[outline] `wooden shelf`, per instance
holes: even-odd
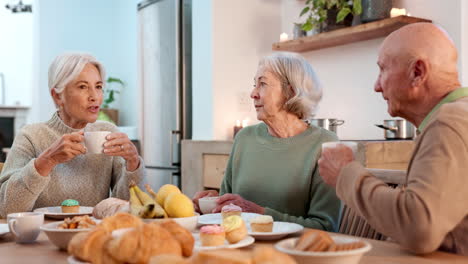
[[[387,36],[392,32],[408,24],[420,22],[433,22],[430,20],[407,16],[397,16],[399,17],[390,18],[368,23],[332,31],[318,34],[293,40],[275,43],[272,46],[272,50],[301,52],[314,50],[337,46],[355,42],[377,38]]]

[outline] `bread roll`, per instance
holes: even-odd
[[[163,255],[153,256],[150,260],[149,264],[191,264],[190,260],[178,255],[164,254]]]
[[[103,200],[96,205],[93,210],[93,216],[98,219],[102,219],[106,217],[112,216],[118,213],[119,212],[129,212],[130,207],[129,206],[129,202],[127,201],[116,198],[111,197]]]
[[[182,254],[186,257],[190,257],[192,254],[193,249],[195,241],[190,231],[187,230],[172,220],[166,220],[159,222],[159,223],[161,227],[169,232],[179,243],[182,249]]]

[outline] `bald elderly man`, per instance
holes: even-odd
[[[378,63],[380,73],[375,84],[375,91],[380,93],[387,102],[389,114],[394,117],[399,116],[413,123],[418,129],[419,133],[407,172],[406,183],[403,188],[393,189],[367,171],[364,167],[354,160],[351,150],[343,146],[325,150],[318,162],[321,175],[326,183],[336,187],[337,195],[341,200],[368,220],[371,226],[416,253],[427,253],[437,250],[441,250],[468,256],[468,88],[461,88],[458,78],[457,65],[457,51],[447,33],[435,25],[428,23],[418,23],[406,26],[390,34],[384,41],[379,52]]]

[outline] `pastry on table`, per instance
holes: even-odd
[[[302,251],[311,251],[315,252],[326,251],[331,247],[333,247],[334,243],[333,239],[331,238],[329,234],[323,231],[319,230],[312,229],[307,231],[303,233],[296,243],[295,247],[294,249]]]
[[[124,213],[120,212],[122,213],[117,213],[116,215],[103,219],[99,226],[99,227],[104,229],[108,232],[111,232],[118,229],[126,228],[137,227],[143,224],[143,222],[139,217],[132,215],[128,213]]]
[[[67,199],[62,202],[61,207],[62,213],[79,213],[79,210],[80,206],[78,201],[71,199]]]
[[[247,235],[247,229],[245,224],[243,220],[240,216],[234,215],[228,217],[223,219],[222,227],[223,227],[225,231],[226,237],[229,243],[233,244],[238,242],[244,239]]]
[[[189,259],[187,259],[181,256],[169,254],[164,254],[160,255],[154,256],[150,259],[149,264],[193,264],[193,262]]]
[[[286,254],[280,252],[276,250],[272,247],[266,246],[256,246],[253,251],[253,263],[264,264],[296,264],[296,261],[290,256]]]
[[[100,202],[94,207],[92,215],[97,219],[102,219],[106,217],[112,216],[119,212],[129,212],[130,208],[129,206],[129,202],[127,201],[116,198],[111,197],[103,200]]]
[[[205,225],[207,226],[203,226],[200,230],[200,238],[202,246],[217,246],[224,245],[225,239],[225,231],[223,227],[218,225]]]
[[[231,204],[223,206],[221,210],[221,214],[223,219],[227,217],[232,215],[236,215],[241,216],[242,210],[242,208],[231,203]]]
[[[129,230],[117,237],[109,241],[106,245],[106,249],[113,258],[123,263],[148,263],[151,257],[162,254],[167,254],[182,255],[182,250],[178,241],[167,231],[157,223],[153,223],[149,224],[144,224]]]
[[[112,238],[110,234],[106,231],[100,228],[96,228],[90,231],[79,233],[73,236],[68,246],[68,253],[76,257],[81,260],[92,263],[103,263],[102,258],[103,260],[105,254],[104,245]]]
[[[182,255],[186,257],[188,257],[192,255],[192,253],[195,241],[190,231],[189,231],[178,224],[174,221],[169,219],[158,223],[161,227],[169,232],[179,243],[182,249]]]
[[[268,215],[261,215],[254,218],[250,219],[250,224],[252,232],[272,232],[273,228],[273,220],[272,216]]]

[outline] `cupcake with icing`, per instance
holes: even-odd
[[[236,243],[244,239],[247,235],[247,229],[245,224],[243,220],[240,216],[234,215],[224,218],[223,220],[222,227],[224,228],[228,242],[232,244]]]
[[[221,212],[223,220],[224,219],[227,217],[234,215],[241,216],[242,210],[242,208],[231,203],[231,204],[223,206]]]
[[[202,246],[217,246],[224,245],[225,239],[225,231],[223,227],[218,225],[207,225],[200,228],[200,238]]]
[[[261,215],[254,218],[250,219],[250,224],[252,232],[272,232],[273,228],[273,220],[272,216],[268,215]]]
[[[67,199],[62,202],[61,207],[62,213],[77,213],[79,212],[79,208],[80,206],[78,201],[71,199]]]

